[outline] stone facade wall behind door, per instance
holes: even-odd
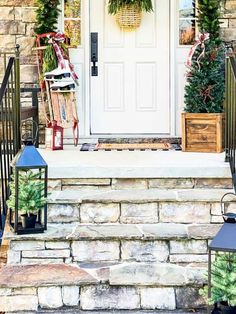
[[[8,50],[13,47],[18,43],[21,47],[21,82],[25,85],[38,83],[38,77],[35,57],[32,53],[32,48],[34,44],[33,30],[35,22],[35,12],[37,5],[37,0],[0,0],[0,50]],[[225,7],[222,14],[222,33],[225,40],[236,40],[236,0],[226,0]],[[0,58],[0,82],[3,74],[3,64],[1,56]]]

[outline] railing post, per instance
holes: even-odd
[[[226,75],[225,90],[225,162],[229,162],[230,161],[229,142],[229,103],[229,87],[228,89],[229,83],[229,74],[230,76],[229,68],[230,64],[229,63],[229,58],[227,55],[226,60],[226,67],[225,71]]]
[[[15,55],[16,53],[15,62],[15,111],[16,117],[15,115],[16,121],[15,119],[16,127],[15,125],[16,135],[16,150],[18,151],[21,147],[21,112],[20,93],[20,53],[19,48],[20,50],[20,45],[16,45],[16,50]]]
[[[39,132],[38,127],[39,129],[39,124],[38,107],[38,91],[36,90],[32,90],[32,107],[37,108],[37,112],[36,116],[33,117],[33,119],[35,123],[33,126],[33,135],[36,136],[35,146],[38,147],[39,145]]]

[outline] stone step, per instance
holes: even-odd
[[[115,312],[112,310],[132,310],[137,312],[141,309],[146,310],[166,310],[185,309],[189,308],[196,309],[203,307],[205,305],[204,301],[200,295],[198,285],[202,283],[202,270],[196,269],[170,265],[154,264],[136,263],[132,265],[118,265],[110,268],[108,273],[105,267],[98,272],[80,268],[68,265],[45,265],[23,266],[6,266],[0,274],[0,299],[1,311],[6,312],[19,313],[21,311],[30,311],[37,314],[39,309],[44,310],[71,309],[93,311],[106,311]],[[104,278],[104,273],[109,279],[106,283],[102,283],[95,277]],[[183,286],[188,283],[188,287]]]
[[[110,313],[119,314],[194,314],[192,313],[199,314],[206,314],[208,310],[193,310],[189,311],[185,310],[179,310],[171,311],[165,310],[167,311],[157,310],[149,310],[151,311],[141,310],[136,311],[130,310],[112,310],[112,312],[108,310],[109,311],[87,311],[71,309],[62,309],[60,310],[40,310],[36,312],[18,312],[18,314],[33,314],[37,313],[42,314],[112,314]]]
[[[117,152],[113,151],[109,152],[81,152],[75,148],[69,148],[62,151],[53,152],[42,149],[39,150],[45,160],[49,166],[49,177],[53,179],[103,178],[107,179],[114,178],[130,179],[139,178],[214,178],[231,178],[229,164],[224,162],[225,154],[189,153],[171,151],[167,152],[138,151],[132,152]]]
[[[104,191],[122,189],[122,190],[131,189],[151,189],[155,188],[162,189],[202,189],[206,188],[213,189],[232,189],[232,177],[215,177],[208,177],[173,178],[154,178],[156,177],[148,178],[59,178],[49,179],[48,184],[50,190],[59,190],[95,191],[99,190]]]
[[[220,203],[221,197],[226,193],[233,190],[221,189],[196,189],[164,190],[153,189],[149,190],[131,190],[101,191],[61,191],[53,192],[50,196],[48,210],[48,221],[54,223],[69,223],[73,222],[88,223],[117,223],[124,224],[131,223],[131,224],[164,222],[169,223],[189,223],[193,222],[200,223],[213,223],[222,222]]]
[[[117,224],[93,225],[69,224],[49,224],[47,231],[43,234],[17,235],[10,231],[6,234],[6,238],[10,240],[10,249],[8,253],[8,264],[36,264],[75,263],[106,262],[111,263],[136,261],[159,262],[183,263],[188,264],[194,262],[200,263],[207,261],[207,248],[208,240],[215,236],[221,225],[217,224],[187,224],[160,223],[156,224],[145,224],[133,225],[127,224],[121,225]]]

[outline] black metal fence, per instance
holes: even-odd
[[[1,157],[0,162],[0,182],[1,186],[0,194],[1,198],[0,207],[0,241],[1,239],[1,234],[3,230],[7,213],[7,209],[6,202],[9,196],[9,191],[8,184],[12,173],[10,163],[21,147],[21,124],[23,120],[32,119],[38,124],[38,99],[37,94],[39,90],[38,88],[20,88],[20,63],[19,46],[16,46],[16,49],[14,53],[10,52],[6,52],[0,53],[0,55],[3,59],[3,64],[5,72],[0,88],[0,153]],[[32,106],[21,108],[21,92],[30,92],[32,97]]]
[[[230,163],[230,164],[235,192],[236,190],[236,151],[235,153],[236,145],[236,59],[234,55],[232,55],[227,58],[226,69],[226,87],[225,110],[225,118],[226,122],[225,129],[225,141],[226,161]]]

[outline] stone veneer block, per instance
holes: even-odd
[[[196,178],[195,181],[195,188],[215,188],[228,189],[232,189],[232,179],[228,178],[227,179],[221,178]]]
[[[191,222],[200,223],[209,223],[210,221],[210,205],[206,203],[193,203],[187,202],[183,203],[177,202],[168,202],[164,203],[160,203],[159,208],[160,222],[175,223],[193,223]]]
[[[142,288],[140,289],[141,295],[141,307],[142,309],[153,310],[157,309],[164,310],[173,310],[176,308],[175,293],[174,289],[172,288]]]
[[[66,223],[79,221],[80,217],[78,216],[80,215],[79,211],[79,207],[78,205],[64,204],[49,204],[48,209],[48,222],[52,222],[61,223],[59,222]]]
[[[104,286],[99,286],[93,287],[95,286],[81,287],[81,298],[80,302],[82,310],[105,310],[120,309],[129,310],[136,309],[140,308],[140,298],[136,288],[124,287],[119,288],[115,287],[111,287],[103,285]]]
[[[186,287],[176,288],[176,298],[177,308],[182,309],[197,308],[201,308],[206,307],[206,303],[203,297],[199,294],[199,290],[198,288]]]
[[[0,296],[0,310],[4,312],[15,312],[17,309],[17,312],[22,311],[37,311],[38,309],[38,297],[33,295],[23,295],[25,296],[19,295],[15,295],[17,296]]]
[[[147,189],[148,187],[148,181],[145,179],[112,179],[112,189],[116,189],[120,190],[125,189]]]
[[[52,250],[34,251],[22,251],[22,258],[58,258],[65,258],[70,257],[70,250],[66,249],[64,250]]]
[[[39,304],[41,308],[54,309],[55,309],[59,308],[63,306],[62,298],[62,294],[61,287],[40,287],[39,286],[38,291]]]
[[[7,296],[12,294],[12,289],[8,288],[0,288],[0,296]]]
[[[235,197],[233,202],[233,200],[228,198],[228,200],[227,200],[227,196],[224,201],[230,201],[224,204],[225,206],[225,210],[228,212],[235,212],[236,210],[236,204],[235,199]],[[219,203],[212,203],[211,206],[211,215],[221,216],[222,218],[221,209],[221,204]],[[222,219],[222,224],[223,222],[223,217]]]
[[[31,23],[35,23],[36,21],[36,12],[35,7],[27,8],[28,7],[21,8],[23,7],[16,7],[14,8],[15,18],[16,20],[20,20],[24,22]]]
[[[63,185],[62,188],[63,191],[74,191],[78,193],[83,192],[88,192],[92,193],[93,191],[96,192],[105,192],[111,190],[111,187],[109,186],[90,185],[89,185]]]
[[[12,295],[37,295],[37,289],[33,287],[28,287],[26,288],[18,288],[12,289]]]
[[[187,228],[188,237],[190,238],[199,239],[210,239],[214,237],[217,233],[221,227],[221,225],[217,224],[191,224],[193,225],[188,225]]]
[[[81,179],[77,178],[79,179],[62,179],[62,184],[65,185],[79,185],[84,186],[82,185],[97,186],[106,186],[111,184],[111,179],[93,179],[89,178],[85,179]]]
[[[45,249],[45,245],[44,241],[11,241],[10,246],[10,250],[19,251],[30,251],[35,250],[33,251],[43,250]]]
[[[39,265],[60,264],[64,263],[64,262],[63,258],[22,258],[21,260],[21,264],[24,265]]]
[[[13,8],[11,7],[1,7],[0,16],[0,20],[4,20],[4,21],[8,20],[10,21],[14,20],[14,15],[15,13]]]
[[[130,225],[132,224],[127,225],[117,224],[105,224],[101,225],[78,225],[74,230],[71,237],[73,239],[85,239],[96,240],[100,239],[104,241],[104,240],[111,239],[117,240],[120,239],[131,239],[138,238],[142,237],[142,233],[136,225]]]
[[[120,286],[129,285],[152,286],[182,286],[192,284],[201,284],[205,282],[204,273],[205,275],[206,269],[203,267],[186,267],[173,264],[165,263],[127,263],[120,265],[116,265],[110,268],[110,277],[109,281],[111,285],[116,285]]]
[[[61,191],[62,189],[62,187],[61,180],[48,180],[48,190],[51,191]]]
[[[78,306],[79,302],[79,291],[80,291],[78,286],[66,286],[62,287],[62,296],[63,304],[67,306]]]
[[[122,260],[132,261],[143,262],[166,262],[168,258],[169,254],[169,251],[167,243],[163,241],[122,241],[121,248],[122,255],[121,256]]]
[[[119,219],[120,213],[120,209],[119,204],[113,203],[109,204],[97,203],[84,203],[86,204],[81,204],[80,208],[80,212],[81,222],[84,223],[114,223],[118,221]]]
[[[198,240],[182,241],[178,241],[172,240],[174,241],[170,241],[170,254],[196,254],[207,253],[207,242],[202,240]]]
[[[176,239],[187,238],[188,236],[187,231],[186,224],[166,223],[159,223],[157,224],[147,224],[139,225],[139,228],[143,235],[144,239],[173,239],[171,238]]]
[[[220,203],[212,203],[211,206],[211,215],[221,215],[221,208]]]
[[[220,216],[211,216],[211,223],[215,223],[222,224],[223,220],[222,222],[223,218],[221,214]]]
[[[149,182],[149,188],[168,189],[168,188],[177,189],[190,189],[194,187],[194,179],[188,178],[160,178],[156,179],[151,179],[147,182]]]
[[[21,251],[18,251],[8,250],[7,255],[7,264],[11,264],[11,265],[15,264],[19,264],[21,260]]]
[[[170,263],[207,263],[208,261],[208,255],[204,254],[200,255],[192,254],[173,254],[175,255],[170,255]]]
[[[158,218],[158,207],[157,203],[153,203],[135,204],[130,203],[124,204],[122,202],[121,207],[121,215],[120,219],[121,223],[157,223],[159,219]]]
[[[78,261],[82,262],[89,261],[93,262],[104,261],[118,261],[119,259],[120,251],[119,246],[119,242],[117,241],[74,241],[72,244],[72,256],[74,257],[74,261]]]
[[[69,249],[70,247],[70,243],[65,241],[48,241],[45,243],[46,249],[54,249],[52,250],[59,249]]]

